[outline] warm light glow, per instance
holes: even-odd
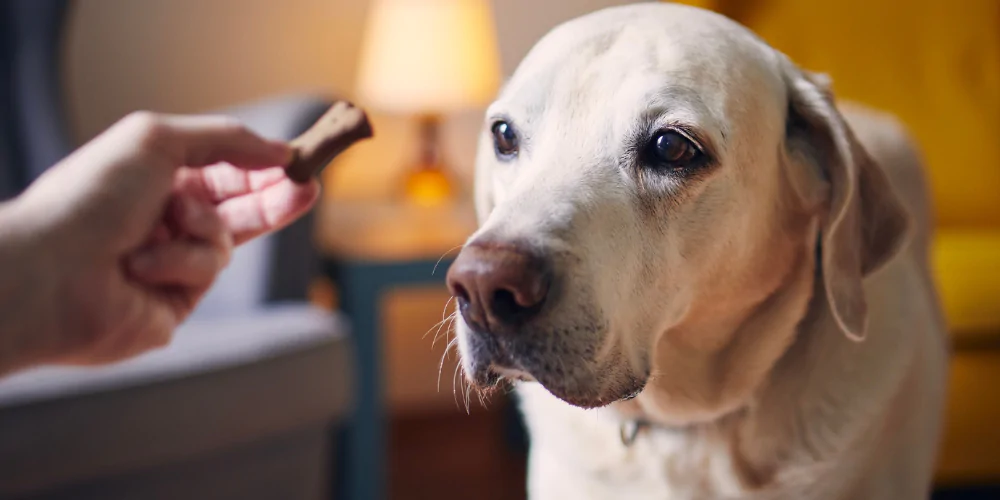
[[[488,0],[374,0],[370,11],[361,54],[358,85],[360,101],[365,105],[391,112],[406,113],[445,113],[483,105],[493,99],[499,84],[499,59],[491,9]]]
[[[451,182],[444,173],[439,170],[419,170],[409,174],[405,180],[404,186],[406,199],[414,204],[427,207],[440,205],[448,201],[453,195],[453,187]]]

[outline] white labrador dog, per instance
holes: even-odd
[[[823,78],[803,71],[747,30],[722,16],[685,6],[651,3],[606,9],[554,28],[529,54],[487,112],[477,162],[476,201],[481,224],[449,271],[449,286],[459,300],[458,341],[466,377],[482,389],[515,379],[531,434],[529,494],[532,500],[637,499],[915,499],[928,497],[941,425],[947,353],[942,316],[928,268],[929,208],[921,164],[903,129],[891,118],[862,108],[837,108]]]

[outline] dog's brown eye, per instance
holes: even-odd
[[[674,168],[686,166],[699,157],[702,153],[693,142],[679,132],[668,130],[656,134],[650,144],[648,153],[650,161],[655,164]]]
[[[511,125],[504,121],[497,121],[492,127],[492,132],[494,139],[495,148],[498,155],[504,157],[511,157],[516,155],[518,151],[518,138],[516,133]]]

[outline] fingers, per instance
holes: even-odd
[[[289,180],[283,168],[279,167],[253,171],[243,171],[225,163],[200,169],[182,169],[178,172],[174,190],[219,204],[218,209],[227,229],[237,245],[255,237],[284,227],[311,209],[317,198],[320,190],[317,180],[303,185]]]
[[[147,241],[147,245],[154,245],[166,242],[172,238],[170,228],[164,223],[159,223],[154,229]]]
[[[224,223],[211,203],[205,202],[193,197],[179,194],[174,197],[171,206],[171,219],[176,227],[177,234],[184,238],[201,240],[223,249],[231,246],[229,235]]]
[[[207,289],[228,262],[228,252],[206,243],[187,240],[176,240],[142,250],[127,258],[126,263],[129,272],[135,280],[156,287],[178,287],[197,290]]]
[[[236,196],[221,203],[218,207],[218,212],[233,238],[234,244],[238,245],[257,236],[283,228],[310,210],[317,199],[320,191],[318,182],[314,180],[307,184],[298,184],[286,178],[281,181],[257,191],[252,191],[240,196]]]
[[[236,119],[223,116],[207,116],[175,115],[138,112],[121,121],[120,127],[133,134],[144,149],[168,156],[172,167],[201,167],[224,162],[242,168],[248,169],[283,166],[289,163],[292,157],[291,147],[283,142],[267,140],[251,131]]]
[[[177,195],[171,200],[168,217],[169,224],[173,229],[173,236],[168,234],[166,239],[154,237],[150,244],[130,256],[126,261],[132,278],[151,286],[167,286],[200,289],[208,287],[229,261],[232,245],[231,237],[213,205],[189,196]]]
[[[259,191],[287,179],[286,174],[283,167],[275,167],[249,171],[227,164],[223,163],[198,169],[192,168],[182,168],[176,173],[174,187],[175,191],[180,192],[217,203],[255,191]]]
[[[223,248],[231,247],[231,239],[225,226],[215,209],[215,205],[209,202],[202,201],[195,197],[177,193],[168,200],[166,209],[161,221],[157,224],[141,247],[149,247],[168,242],[174,239],[190,239],[201,240]]]
[[[174,192],[212,201],[218,205],[218,211],[236,244],[284,227],[308,211],[319,196],[319,186],[317,181],[297,185],[288,179],[282,167],[291,161],[293,154],[289,145],[261,138],[233,119],[224,117],[168,115],[137,113],[131,119],[133,128],[141,131],[140,140],[146,150],[166,151],[177,171],[174,178]]]

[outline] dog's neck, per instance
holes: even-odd
[[[797,260],[791,264],[777,286],[763,300],[747,311],[736,311],[727,316],[696,318],[676,327],[704,333],[712,329],[725,329],[729,343],[707,350],[678,349],[676,345],[661,341],[654,356],[657,362],[646,388],[636,399],[615,404],[619,411],[628,419],[663,427],[684,427],[714,422],[748,405],[765,383],[772,368],[792,343],[809,311],[815,283],[816,256],[811,244],[797,254]]]
[[[828,458],[843,451],[844,436],[857,434],[858,429],[849,429],[845,420],[835,416],[818,414],[813,402],[824,406],[825,410],[849,414],[851,402],[841,390],[832,387],[836,382],[808,378],[809,369],[834,373],[829,364],[851,364],[845,361],[858,346],[845,340],[833,326],[823,292],[818,253],[811,253],[795,265],[784,284],[777,289],[736,327],[734,342],[750,342],[741,349],[758,350],[742,357],[728,357],[735,347],[730,345],[710,361],[722,371],[705,371],[700,379],[681,373],[656,379],[635,399],[616,403],[615,407],[622,417],[621,439],[624,446],[632,446],[638,440],[658,434],[682,435],[687,439],[710,440],[728,456],[727,461],[739,483],[736,487],[745,492],[758,490],[772,484],[782,467],[790,460],[798,462],[798,467],[826,467]],[[806,428],[821,420],[825,435],[815,441],[804,456],[798,448],[803,435],[814,434]],[[832,400],[841,399],[832,409],[828,400],[807,402],[808,394],[823,393]],[[684,382],[684,387],[670,385],[672,379]],[[788,397],[797,400],[800,404],[787,404]],[[769,436],[765,443],[756,436]]]

